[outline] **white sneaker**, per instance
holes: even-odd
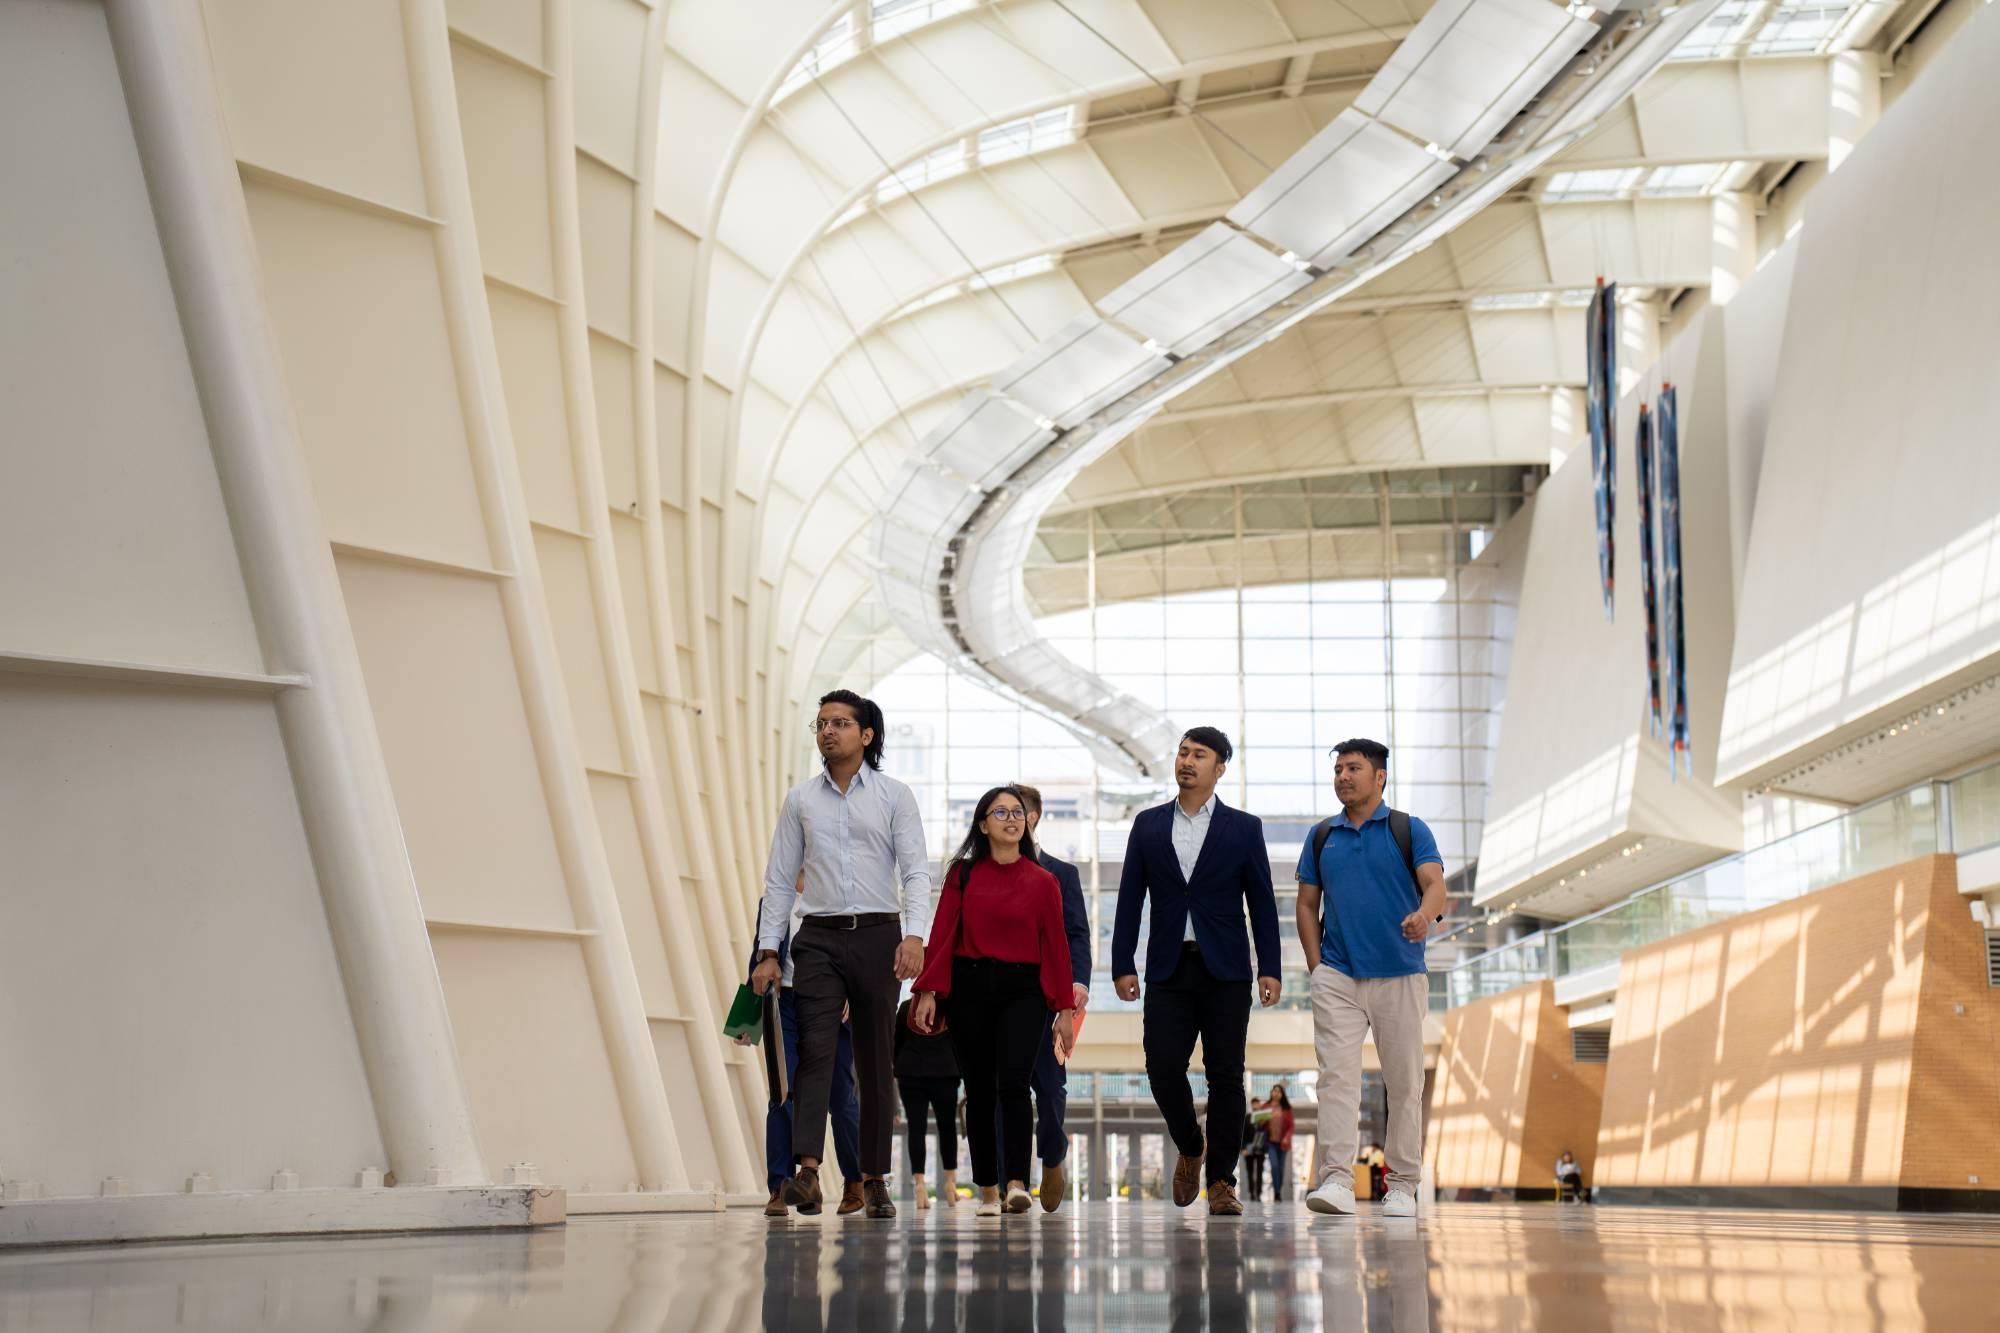
[[[975,1209],[975,1216],[1000,1216],[1003,1208],[998,1189],[994,1187],[980,1187],[978,1200]]]
[[[1336,1177],[1329,1176],[1327,1180],[1307,1195],[1306,1203],[1309,1210],[1316,1213],[1334,1215],[1353,1215],[1356,1210],[1356,1200],[1351,1186],[1340,1183]]]
[[[1382,1215],[1393,1217],[1413,1217],[1417,1215],[1417,1201],[1413,1194],[1397,1190],[1390,1190],[1384,1197],[1381,1208]]]

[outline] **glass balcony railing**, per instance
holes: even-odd
[[[1554,976],[1565,976],[1615,961],[1627,949],[1660,940],[1708,923],[1778,903],[1938,850],[1937,792],[1927,784],[1850,811],[1831,820],[1645,890],[1626,901],[1552,930]]]
[[[1645,889],[1603,910],[1468,959],[1446,972],[1442,987],[1433,982],[1434,1005],[1440,992],[1451,1006],[1491,996],[1534,980],[1558,979],[1615,962],[1623,952],[1709,923],[1768,906],[1946,848],[1964,852],[2000,844],[2000,763],[1945,783],[1926,783],[1856,808],[1826,822]]]
[[[1953,850],[1960,853],[1982,850],[2000,843],[2000,763],[1963,776],[1949,784]]]

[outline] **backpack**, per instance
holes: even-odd
[[[1417,879],[1410,819],[1409,813],[1391,808],[1388,813],[1390,831],[1400,851],[1412,883],[1421,901],[1422,889]],[[1330,816],[1316,827],[1313,837],[1313,864],[1317,871],[1322,865],[1323,850],[1332,830],[1334,820]],[[1330,893],[1330,886],[1321,885],[1322,894]]]

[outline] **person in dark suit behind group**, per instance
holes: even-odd
[[[1199,1195],[1205,1168],[1211,1215],[1240,1216],[1234,1171],[1247,1100],[1242,1084],[1252,984],[1263,1006],[1275,1005],[1280,989],[1280,949],[1274,888],[1260,819],[1222,804],[1213,793],[1233,753],[1229,738],[1215,727],[1195,727],[1184,734],[1175,759],[1177,800],[1141,812],[1132,826],[1121,880],[1113,941],[1113,968],[1118,995],[1129,1001],[1141,996],[1136,954],[1141,914],[1151,896],[1151,924],[1146,963],[1143,1044],[1152,1093],[1180,1154],[1172,1184],[1174,1202],[1185,1208]],[[1197,1038],[1201,1042],[1209,1089],[1206,1138],[1197,1117],[1187,1069]]]

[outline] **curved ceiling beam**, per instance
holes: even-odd
[[[1218,225],[1111,295],[1100,307],[1150,337],[1141,345],[1093,317],[1079,318],[996,379],[996,395],[975,395],[925,440],[927,460],[909,465],[877,524],[878,590],[907,635],[1069,727],[1097,752],[1142,781],[1162,773],[1172,734],[1164,718],[1063,658],[1032,629],[1020,564],[1037,521],[1077,471],[1138,428],[1167,402],[1436,239],[1572,142],[1644,77],[1717,1],[1596,24],[1562,18],[1537,0],[1441,0],[1355,104],[1233,210],[1230,221],[1285,250],[1296,281],[1258,243]],[[1478,76],[1467,86],[1467,62],[1482,60]],[[1493,59],[1504,41],[1514,65]]]

